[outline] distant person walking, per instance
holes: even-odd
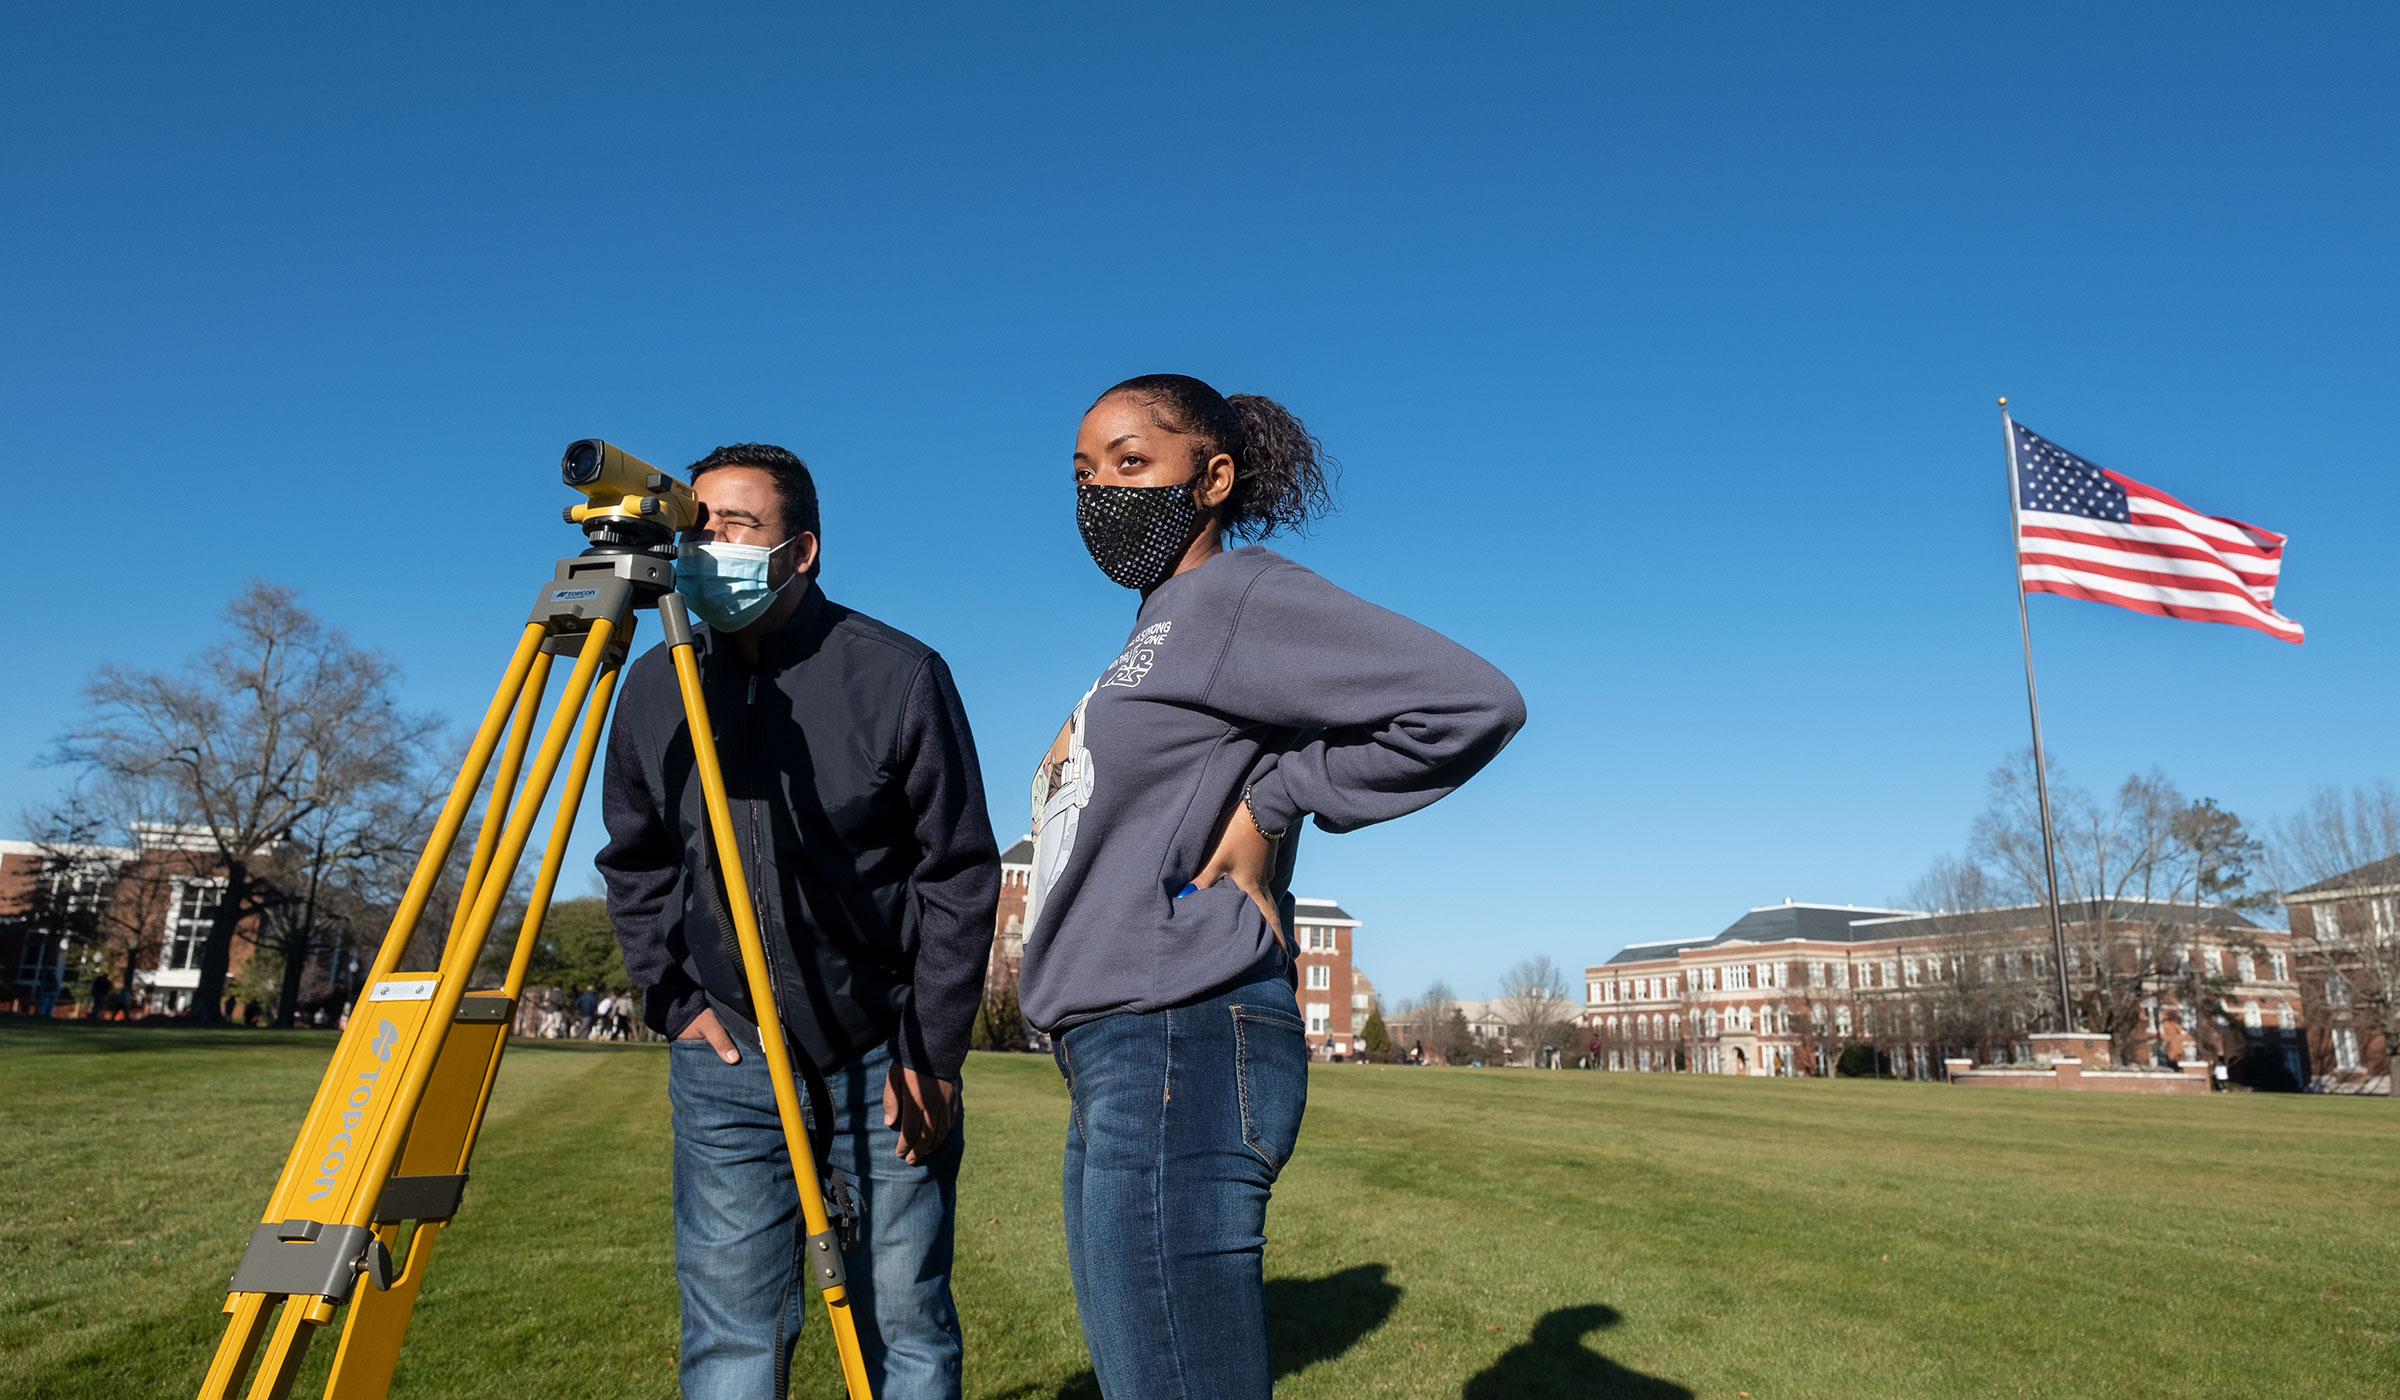
[[[598,1016],[599,1002],[595,989],[587,988],[575,1001],[575,1034],[577,1038],[587,1038]]]
[[[1078,524],[1092,559],[1111,580],[1142,595],[1127,638],[1061,726],[1033,781],[1036,852],[1020,995],[1026,1020],[1053,1035],[1072,1101],[1064,1168],[1064,1212],[1074,1293],[1100,1388],[1111,1399],[1268,1400],[1271,1380],[1262,1272],[1263,1226],[1271,1188],[1295,1145],[1307,1095],[1308,1031],[1296,1000],[1290,886],[1303,816],[1336,833],[1411,813],[1453,790],[1491,761],[1524,722],[1523,700],[1506,676],[1453,641],[1349,594],[1252,540],[1304,527],[1330,504],[1319,443],[1288,410],[1261,396],[1226,397],[1192,377],[1154,374],[1113,386],[1084,414],[1072,456]]]
[[[111,980],[103,973],[97,973],[91,978],[88,988],[88,1000],[85,1018],[91,1020],[101,1019],[112,987]]]

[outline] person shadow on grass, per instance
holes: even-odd
[[[1529,1339],[1505,1352],[1493,1365],[1469,1380],[1461,1400],[1693,1400],[1693,1392],[1672,1382],[1624,1367],[1584,1344],[1586,1334],[1618,1325],[1623,1319],[1617,1310],[1604,1304],[1555,1309],[1538,1320]]]
[[[1277,1382],[1309,1366],[1340,1357],[1389,1319],[1404,1291],[1387,1280],[1388,1265],[1375,1263],[1356,1266],[1317,1278],[1284,1278],[1268,1280],[1265,1285],[1272,1375]],[[1082,1371],[1052,1393],[1054,1400],[1100,1400],[1100,1391],[1092,1371]]]

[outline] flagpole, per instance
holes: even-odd
[[[2030,636],[2029,616],[2022,572],[2019,483],[2015,436],[2005,396],[1997,400],[2002,412],[2011,530],[2012,573],[2016,584],[2041,828],[2049,923],[2052,939],[2057,998],[2058,1028],[2062,1031],[2075,1031],[2059,900],[2051,812],[2047,786],[2047,771]]]

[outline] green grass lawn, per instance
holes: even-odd
[[[1897,1084],[1329,1066],[1316,1070],[1300,1149],[1276,1194],[1267,1260],[1281,1396],[1648,1397],[2392,1397],[2400,1384],[2400,1112],[2391,1101],[2241,1095],[2159,1099]],[[223,1286],[333,1044],[329,1034],[0,1025],[0,1396],[172,1396],[193,1391],[219,1330]],[[670,1263],[665,1055],[656,1048],[569,1045],[519,1042],[504,1065],[463,1214],[443,1239],[393,1391],[413,1397],[672,1396],[677,1310]],[[957,1288],[967,1334],[967,1393],[1014,1400],[1095,1395],[1073,1314],[1058,1223],[1064,1088],[1045,1057],[978,1055],[970,1064]],[[799,1396],[839,1394],[821,1319],[803,1341]]]

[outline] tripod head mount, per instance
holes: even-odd
[[[604,441],[585,438],[569,445],[561,459],[561,480],[587,497],[583,504],[568,506],[562,513],[565,522],[579,525],[596,552],[638,551],[671,558],[675,533],[698,526],[702,511],[691,485]]]

